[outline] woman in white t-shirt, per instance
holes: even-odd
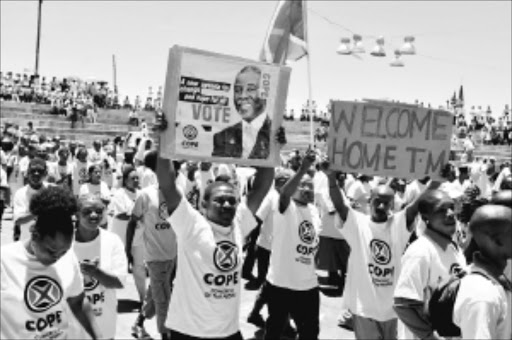
[[[287,322],[289,314],[296,324],[299,339],[318,339],[319,331],[319,320],[320,298],[317,277],[315,271],[315,254],[318,248],[320,227],[321,222],[316,208],[313,204],[314,200],[313,181],[307,173],[316,158],[315,150],[309,149],[306,154],[298,171],[280,190],[279,197],[273,204],[273,213],[272,246],[269,270],[267,276],[267,291],[269,316],[266,323],[264,339],[279,339]]]
[[[394,295],[394,307],[399,317],[398,330],[398,339],[421,339],[430,338],[437,335],[428,321],[427,307],[432,293],[435,289],[448,281],[453,274],[466,267],[466,263],[462,250],[451,240],[456,231],[455,203],[447,194],[439,190],[435,190],[426,194],[419,203],[419,209],[422,219],[427,224],[424,234],[411,244],[402,258],[402,265]]]
[[[82,277],[76,256],[70,249],[72,245],[74,226],[72,218],[77,206],[76,200],[69,191],[59,187],[53,186],[42,190],[33,197],[30,206],[31,213],[37,216],[36,223],[30,227],[31,235],[28,240],[1,246],[0,267],[0,292],[2,304],[0,311],[0,339],[39,339],[43,338],[64,339],[83,338],[84,334],[77,335],[82,326],[87,334],[94,339],[101,337],[101,333],[92,313],[90,304],[85,297]]]
[[[105,212],[105,207],[100,198],[92,194],[79,197],[78,221],[73,248],[74,252],[79,262],[84,281],[85,294],[91,304],[97,322],[101,330],[104,339],[114,339],[116,333],[117,307],[116,289],[123,289],[127,271],[127,262],[123,244],[116,234],[98,227]]]
[[[90,194],[93,194],[101,199],[105,206],[109,206],[111,199],[111,192],[106,183],[101,180],[102,170],[102,166],[98,164],[94,164],[88,167],[88,174],[89,178],[87,182],[81,185],[79,193],[79,196]],[[103,219],[101,224],[102,228],[106,228],[108,223],[107,214],[104,214]]]
[[[88,181],[80,186],[79,196],[90,194],[95,195],[101,199],[105,206],[108,206],[111,200],[111,192],[106,183],[101,180],[102,170],[102,166],[98,164],[93,164],[88,167]]]
[[[143,302],[146,292],[146,271],[144,261],[144,250],[143,231],[141,227],[137,226],[133,240],[130,246],[130,252],[127,251],[127,228],[138,193],[139,183],[139,174],[133,166],[126,166],[123,168],[122,181],[122,187],[117,190],[114,195],[111,206],[113,210],[114,214],[111,231],[118,235],[122,241],[126,254],[130,254],[127,261],[132,265],[132,272],[139,297],[139,301]]]

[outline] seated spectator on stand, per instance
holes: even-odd
[[[139,120],[138,113],[136,109],[132,109],[129,114],[129,124],[135,126],[139,126]]]
[[[126,96],[123,103],[123,108],[128,109],[132,110],[130,109],[132,109],[132,105],[130,103],[128,96]]]

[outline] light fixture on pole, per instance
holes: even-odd
[[[348,55],[352,54],[352,51],[350,45],[350,39],[348,38],[342,38],[341,41],[341,43],[336,52],[341,55]]]
[[[386,55],[386,53],[384,47],[384,38],[382,37],[378,37],[380,38],[376,39],[376,45],[373,49],[371,53],[372,56],[379,57],[385,57]]]
[[[404,39],[404,43],[400,50],[401,54],[404,55],[414,55],[416,54],[416,50],[414,44],[413,45],[415,38],[412,36],[406,36]]]
[[[403,61],[401,59],[401,54],[400,50],[395,50],[395,57],[391,63],[390,62],[390,66],[395,67],[403,67],[404,65]]]
[[[353,41],[352,52],[355,53],[364,53],[366,52],[364,46],[362,42],[362,36],[358,34],[354,34],[353,37]]]

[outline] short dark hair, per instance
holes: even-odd
[[[58,186],[49,186],[36,193],[31,200],[29,208],[30,212],[37,217],[34,228],[42,237],[47,236],[53,237],[59,232],[67,236],[73,235],[74,227],[72,216],[77,212],[77,202],[73,194],[68,190]]]
[[[144,157],[144,166],[145,166],[155,172],[156,171],[157,159],[157,152],[156,150],[152,150],[148,152],[147,152]]]
[[[126,179],[127,180],[129,175],[134,171],[136,171],[135,167],[134,167],[130,165],[126,165],[128,166],[123,167],[122,172],[122,187],[125,187],[126,183]]]
[[[234,191],[235,187],[235,186],[229,182],[219,181],[215,181],[206,187],[204,194],[203,200],[206,201],[208,201],[209,200],[214,189],[216,189],[223,186],[227,186],[233,189]]]

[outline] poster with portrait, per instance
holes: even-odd
[[[169,125],[161,141],[161,157],[176,159],[199,160],[215,162],[234,163],[242,165],[275,167],[279,165],[279,147],[275,140],[276,131],[281,125],[286,101],[291,68],[179,46],[174,46],[170,51],[164,96],[163,111]]]

